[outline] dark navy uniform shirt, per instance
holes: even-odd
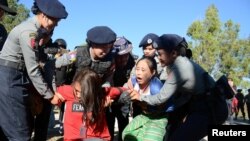
[[[7,32],[5,28],[1,23],[0,26],[0,51],[1,51],[7,37]]]

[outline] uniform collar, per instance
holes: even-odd
[[[154,58],[157,64],[160,63],[158,57],[159,56],[154,56]]]
[[[101,60],[95,60],[92,54],[93,51],[91,46],[89,49],[90,56],[92,61],[95,62],[99,62]]]
[[[33,23],[34,22],[37,29],[41,27],[41,25],[38,20],[38,17],[36,16],[35,15],[32,19]]]
[[[182,56],[178,56],[174,61],[173,63],[167,66],[167,71],[168,75],[172,70],[174,66],[175,67],[183,63],[183,61],[182,63],[183,57]]]

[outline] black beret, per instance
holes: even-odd
[[[139,45],[139,47],[144,47],[153,43],[153,41],[155,41],[158,37],[159,36],[153,33],[148,33],[150,34],[145,35],[141,41]]]
[[[15,11],[12,9],[8,7],[8,3],[7,0],[0,0],[0,9],[1,9],[10,14],[14,16],[17,14],[16,11]]]
[[[61,3],[57,0],[35,0],[36,4],[40,11],[49,16],[54,18],[61,19],[66,19],[68,15],[68,14],[63,4]]]
[[[67,48],[67,44],[65,40],[60,38],[57,39],[53,42],[55,43],[59,46],[65,49]]]
[[[94,27],[89,30],[88,29],[87,36],[87,42],[89,42],[97,44],[107,44],[115,42],[117,34],[116,36],[116,34],[113,30],[106,26],[96,26]]]
[[[171,51],[176,47],[182,42],[185,41],[186,44],[185,38],[182,37],[178,35],[174,34],[165,34],[161,35],[153,44],[153,47],[156,48],[162,48],[168,50],[166,51]]]

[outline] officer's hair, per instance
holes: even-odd
[[[178,55],[182,56],[186,56],[186,51],[188,47],[188,45],[184,37],[183,39],[173,50],[177,51]]]
[[[86,42],[89,47],[92,45],[91,40],[90,42],[87,38],[86,41]]]
[[[34,2],[32,7],[31,8],[32,13],[35,15],[37,15],[40,11],[40,9],[38,7],[36,2]]]
[[[192,50],[190,49],[186,49],[186,57],[190,59],[192,58]]]

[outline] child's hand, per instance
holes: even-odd
[[[105,102],[104,107],[108,107],[111,106],[111,105],[114,100],[111,99],[110,96],[107,96]]]
[[[60,105],[64,100],[64,99],[61,95],[60,93],[55,92],[55,94],[51,100],[49,101],[54,105]]]

